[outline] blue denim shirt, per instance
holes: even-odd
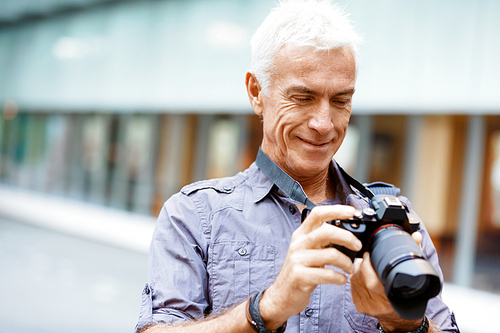
[[[301,225],[301,214],[295,203],[280,191],[258,168],[254,163],[247,170],[232,177],[198,182],[185,187],[166,202],[159,216],[150,248],[148,268],[148,282],[143,291],[141,310],[137,329],[153,322],[164,322],[169,323],[203,317],[208,314],[217,314],[271,285],[277,276],[285,259],[292,234]],[[289,318],[286,333],[338,332],[378,332],[375,318],[358,312],[352,300],[349,282],[344,285],[320,285],[315,289],[305,310]],[[338,172],[336,163],[331,163],[331,169],[337,178],[336,199],[322,204],[348,204],[358,208],[366,207],[369,203],[354,192]],[[440,295],[429,301],[426,312],[428,317],[438,323],[445,332],[458,332],[453,315],[442,301]],[[422,223],[423,251],[442,278],[436,251],[425,228]],[[408,199],[400,198],[409,205]]]

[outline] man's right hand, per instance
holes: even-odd
[[[309,304],[310,295],[319,284],[345,284],[348,279],[346,275],[329,268],[324,267],[328,265],[338,267],[348,274],[353,274],[353,264],[350,258],[333,247],[326,247],[331,244],[340,245],[354,251],[359,251],[362,247],[361,242],[349,231],[324,223],[336,219],[348,219],[354,215],[355,210],[352,206],[333,205],[331,206],[319,206],[315,207],[301,225],[293,234],[286,258],[282,268],[274,283],[266,290],[261,299],[259,307],[261,316],[269,330],[276,330],[290,317],[302,311]]]

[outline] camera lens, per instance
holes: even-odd
[[[403,318],[408,319],[418,319],[423,317],[428,300],[438,294],[441,288],[441,283],[437,274],[432,266],[425,258],[419,247],[410,235],[400,227],[396,225],[385,226],[374,233],[369,246],[372,264],[383,284],[389,300],[398,314]]]
[[[424,275],[413,276],[402,274],[398,274],[393,281],[392,290],[393,293],[399,295],[400,297],[407,298],[415,297],[421,294],[425,291],[427,286],[430,282],[428,277]]]

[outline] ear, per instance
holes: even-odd
[[[254,74],[250,71],[246,73],[246,80],[245,80],[247,92],[249,99],[250,103],[253,107],[254,111],[257,115],[262,115],[263,111],[263,101],[262,99],[263,95],[261,87]]]

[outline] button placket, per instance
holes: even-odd
[[[300,333],[319,333],[319,298],[320,293],[321,285],[315,289],[311,295],[309,304],[304,311],[300,314],[301,320],[301,324]]]
[[[250,284],[250,258],[249,250],[246,245],[240,244],[236,249],[237,256],[235,254],[233,278],[234,296],[236,300],[243,300],[249,296]]]

